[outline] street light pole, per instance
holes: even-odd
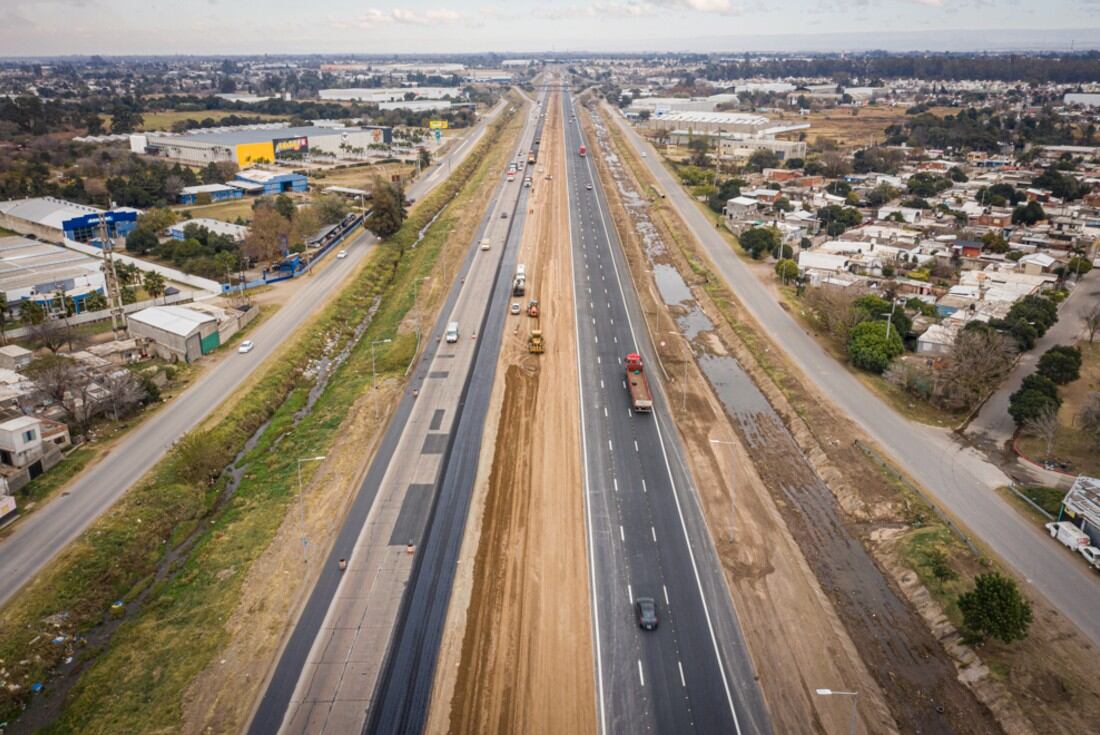
[[[322,461],[326,459],[326,455],[311,457],[297,459],[297,471],[299,507],[300,513],[300,522],[302,534],[303,558],[303,563],[308,563],[308,538],[306,534],[304,510],[304,504],[303,487],[301,473],[301,466],[303,462]]]
[[[851,735],[856,735],[858,722],[857,718],[858,706],[858,699],[859,695],[858,691],[839,691],[823,688],[818,688],[815,693],[821,696],[847,696],[852,697],[852,707],[849,731]]]

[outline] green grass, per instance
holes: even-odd
[[[180,205],[172,208],[178,212],[190,212],[194,218],[209,218],[234,223],[239,218],[247,222],[251,221],[253,214],[252,204],[255,200],[251,198],[239,199],[205,205]]]
[[[1018,491],[1044,510],[1053,516],[1057,517],[1060,510],[1062,501],[1066,494],[1066,490],[1054,487],[1040,486],[1024,486],[1017,488]]]
[[[915,572],[923,584],[943,607],[947,616],[957,628],[962,624],[962,617],[957,605],[957,596],[968,589],[967,575],[961,573],[952,561],[968,553],[949,529],[940,524],[930,524],[909,532],[899,540],[897,549],[903,564]],[[943,579],[935,575],[937,554],[946,557],[948,567],[958,575],[955,579]]]
[[[505,117],[446,182],[422,202],[398,234],[376,248],[351,283],[294,342],[286,354],[266,367],[258,383],[239,397],[219,423],[192,432],[134,488],[50,567],[39,584],[0,612],[0,660],[29,662],[9,668],[21,684],[42,679],[63,653],[43,638],[42,618],[63,611],[69,614],[63,629],[78,634],[98,624],[115,598],[133,604],[141,590],[147,594],[140,610],[116,631],[107,650],[94,659],[72,689],[59,719],[46,732],[126,732],[179,731],[181,720],[181,693],[225,645],[229,635],[221,625],[236,609],[247,570],[272,540],[294,497],[294,457],[323,453],[335,439],[346,412],[370,378],[370,340],[391,337],[391,348],[377,354],[380,374],[402,375],[415,348],[415,336],[395,333],[416,295],[419,277],[429,273],[466,203],[503,155],[501,128],[511,120]],[[371,324],[308,415],[294,426],[294,413],[303,406],[311,385],[301,371],[333,341],[338,352],[378,297],[381,304]],[[249,455],[243,482],[225,506],[214,507],[225,478],[218,476],[251,434],[270,418],[270,423]],[[195,528],[203,529],[191,552],[165,579],[151,581],[165,550]],[[12,716],[27,694],[1,690],[0,717]],[[459,191],[416,250],[409,248],[419,229]],[[304,480],[317,468],[302,466]]]
[[[59,488],[63,486],[83,470],[92,459],[98,455],[98,451],[94,448],[84,446],[74,450],[47,472],[30,481],[18,494],[26,502],[39,502],[48,497]]]

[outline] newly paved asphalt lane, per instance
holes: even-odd
[[[281,342],[330,299],[369,251],[374,238],[365,233],[348,242],[348,257],[339,261],[330,257],[330,263],[307,276],[300,292],[248,336],[257,346],[246,355],[232,354],[205,372],[196,383],[123,438],[100,463],[88,469],[60,496],[17,523],[10,535],[0,541],[0,605],[7,601],[41,569],[130,488],[162,457],[172,444],[187,433],[230,396],[255,369],[278,348]],[[469,155],[484,132],[486,124],[503,109],[503,102],[482,119],[469,136],[408,189],[407,196],[420,199],[446,178],[446,171]]]
[[[565,95],[563,121],[565,125],[585,468],[586,520],[588,524],[596,656],[599,732],[604,733],[767,733],[771,727],[725,581],[667,410],[653,352],[614,228],[607,218],[607,204],[590,158],[578,156],[582,137],[569,94]],[[655,405],[653,414],[634,414],[625,381],[624,355],[637,351],[645,358]],[[639,597],[651,597],[656,601],[661,624],[655,632],[642,632],[637,624],[632,603]]]
[[[411,732],[420,730],[430,690],[435,659],[472,485],[495,364],[506,308],[507,290],[523,225],[527,191],[519,181],[505,184],[502,170],[495,202],[475,235],[404,396],[385,434],[316,583],[286,643],[250,725],[250,733],[357,731],[376,699],[384,712],[371,727],[377,730]],[[415,559],[409,559],[400,547],[397,567],[384,556],[391,539],[394,502],[405,516],[407,475],[414,468],[430,493],[424,529],[419,537],[406,539],[416,545]],[[460,344],[439,346],[437,339],[450,319],[460,321]],[[521,152],[537,134],[538,120],[533,117],[521,138]],[[447,441],[426,456],[421,449],[428,438]],[[492,251],[477,250],[481,237],[491,235]],[[342,557],[350,560],[348,573],[341,575],[335,562]],[[398,611],[392,603],[403,598]],[[421,419],[430,414],[431,426]],[[512,214],[505,221],[500,211]]]
[[[823,395],[827,397],[858,424],[906,472],[930,492],[935,502],[1010,566],[1099,646],[1100,636],[1100,577],[1048,536],[1041,525],[1019,514],[995,490],[1010,480],[981,453],[958,442],[949,432],[911,422],[896,413],[831,356],[783,309],[733,251],[662,163],[659,153],[636,133],[615,110],[605,108],[635,149],[646,152],[645,165],[701,243],[719,273],[761,327]]]

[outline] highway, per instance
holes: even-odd
[[[674,430],[668,418],[663,388],[655,370],[647,370],[655,398],[652,414],[634,414],[625,381],[624,355],[640,351],[649,367],[657,365],[616,234],[607,217],[606,199],[590,158],[577,154],[583,139],[569,93],[563,100],[574,270],[586,505],[596,654],[597,712],[600,733],[770,733],[767,713],[732,606],[731,598]],[[632,603],[641,596],[655,599],[661,621],[656,631],[642,632],[637,624]]]
[[[907,473],[930,493],[933,500],[1015,571],[1037,592],[1081,629],[1094,644],[1100,644],[1100,578],[1051,539],[1040,525],[1023,516],[996,493],[995,487],[1009,484],[1009,478],[977,451],[960,443],[951,433],[906,420],[889,407],[832,357],[775,301],[662,163],[660,153],[641,138],[615,110],[603,108],[636,150],[646,152],[645,165],[696,236],[718,272],[759,325],[818,391],[858,424]]]
[[[355,272],[375,240],[365,231],[347,244],[348,257],[341,260],[331,259],[306,277],[299,293],[248,335],[256,347],[246,355],[230,354],[204,372],[193,385],[122,439],[101,461],[84,472],[50,503],[17,522],[11,533],[0,542],[0,605],[7,601],[51,560],[115,502],[157,462],[173,444],[231,396],[252,373],[279,348],[281,342],[338,293],[343,282]],[[408,188],[407,197],[422,198],[447,177],[438,174],[452,164],[461,162],[472,151],[491,120],[505,107],[502,101],[481,120],[464,141],[437,162],[434,169]]]
[[[505,183],[502,170],[494,201],[472,241],[405,394],[373,460],[316,583],[286,643],[251,722],[250,733],[293,733],[350,732],[361,730],[369,713],[384,709],[383,731],[417,731],[421,727],[408,721],[426,715],[426,706],[409,708],[407,701],[426,700],[431,687],[435,656],[464,524],[480,443],[506,307],[499,302],[506,294],[523,223],[527,193],[520,181]],[[530,118],[517,149],[525,153],[538,128],[538,116]],[[442,340],[447,323],[459,323],[459,338],[454,344]],[[347,572],[338,572],[337,559],[348,559]],[[490,239],[490,251],[477,247],[483,237]]]

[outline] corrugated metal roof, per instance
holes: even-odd
[[[0,202],[0,211],[10,216],[60,230],[64,221],[76,217],[92,213],[98,213],[104,211],[94,207],[69,202],[51,197],[40,197]]]
[[[128,319],[174,334],[185,337],[194,333],[202,324],[216,321],[215,317],[181,306],[153,306],[128,315]]]
[[[349,132],[353,128],[336,129],[313,126],[300,126],[296,127],[259,129],[245,129],[218,133],[198,132],[182,135],[167,135],[149,134],[149,142],[155,145],[183,144],[187,145],[201,144],[230,146],[253,143],[263,143],[278,139],[304,137],[329,136]]]

